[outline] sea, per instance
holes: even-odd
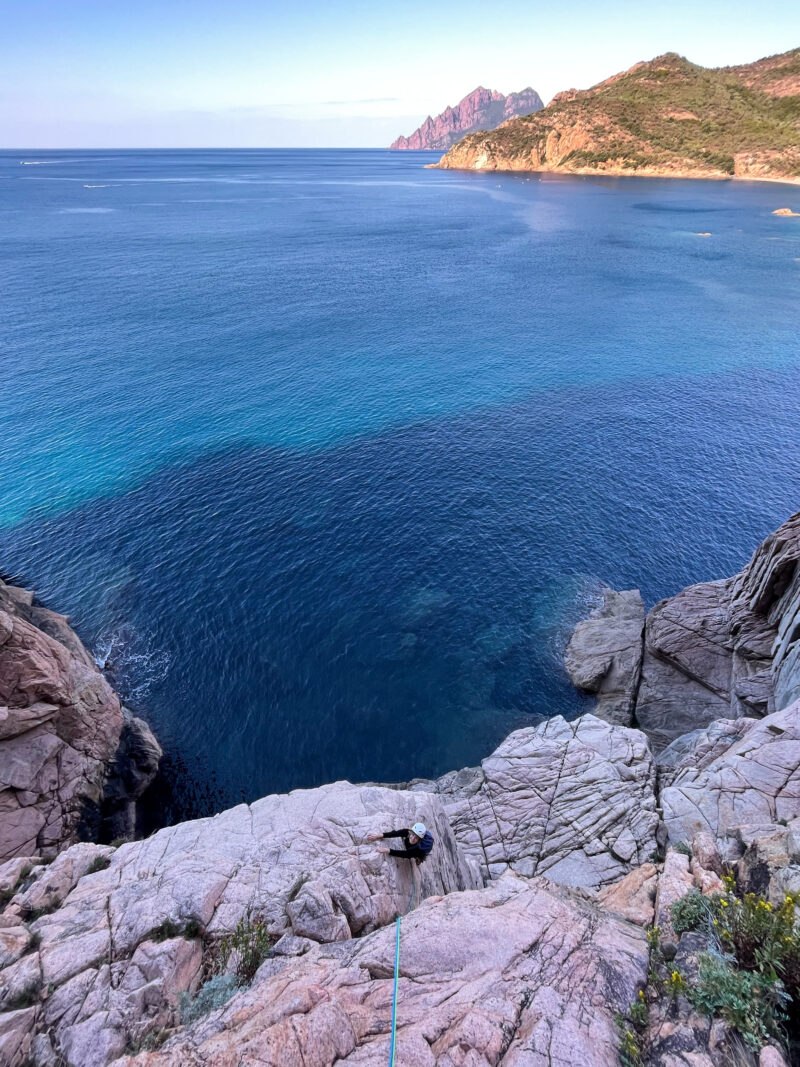
[[[602,584],[641,590],[648,606],[689,583],[731,575],[747,561],[758,542],[800,506],[800,220],[771,214],[778,207],[800,208],[800,188],[772,183],[446,172],[425,168],[437,155],[367,150],[26,151],[0,152],[0,572],[68,616],[131,710],[149,721],[167,753],[147,816],[154,825],[213,812],[240,801],[335,780],[398,782],[480,762],[509,731],[592,706],[571,688],[562,659],[570,628],[597,603]]]

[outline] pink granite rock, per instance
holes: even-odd
[[[479,767],[448,774],[432,783],[420,782],[414,788],[437,789],[458,840],[486,874],[496,877],[509,867],[526,876],[541,875],[561,884],[597,889],[614,882],[645,862],[656,848],[655,771],[647,740],[640,731],[612,725],[588,713],[571,723],[557,716],[539,726],[515,731]]]
[[[698,831],[708,831],[716,841],[723,859],[736,859],[740,852],[735,832],[741,827],[770,825],[782,820],[791,820],[800,816],[800,699],[788,707],[757,722],[739,739],[704,766],[695,767],[688,763],[678,772],[671,785],[661,793],[663,815],[671,840],[690,841]]]
[[[435,118],[428,116],[424,123],[408,137],[398,137],[389,148],[396,150],[439,150],[444,151],[468,133],[480,130],[490,130],[510,118],[539,111],[544,104],[532,87],[506,96],[498,92],[479,87],[464,98],[454,107],[448,107]]]
[[[0,972],[0,1014],[26,999],[38,1000],[36,1013],[20,1018],[31,1025],[31,1039],[46,1036],[66,1067],[101,1067],[120,1055],[129,1044],[174,1020],[178,993],[193,989],[201,977],[203,954],[249,917],[263,922],[275,939],[289,933],[296,943],[348,942],[390,922],[408,907],[413,883],[417,901],[481,885],[480,876],[453,836],[437,796],[343,782],[241,805],[212,818],[183,823],[116,849],[80,843],[66,850],[50,865],[35,869],[4,909],[14,922],[6,931],[8,963]],[[369,832],[410,825],[422,820],[432,829],[437,845],[421,867],[379,854],[375,843],[364,843]]]
[[[501,1062],[509,1067],[586,1064],[596,1067],[616,1067],[619,1053],[615,1012],[624,1011],[646,980],[647,948],[644,932],[579,902],[541,879],[531,881],[509,874],[482,890],[451,895],[435,903],[425,902],[403,921],[397,1032],[397,1065],[436,1067],[484,1067]],[[341,946],[320,946],[237,995],[212,1020],[200,1023],[169,1041],[162,1050],[121,1060],[125,1067],[169,1067],[252,1063],[267,1067],[330,1067],[334,1062],[352,1067],[385,1067],[389,1057],[394,939],[393,927]]]
[[[114,760],[127,727],[118,699],[64,618],[35,604],[31,593],[0,582],[0,863],[13,857],[53,851],[76,840],[81,818],[100,805]]]
[[[630,872],[624,878],[600,891],[597,895],[598,902],[606,910],[642,927],[653,924],[655,899],[658,885],[658,870],[654,864],[647,863]]]

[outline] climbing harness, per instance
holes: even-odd
[[[401,918],[399,914],[396,921],[395,952],[394,976],[390,1048],[389,1067],[394,1067],[396,1044],[396,1024],[400,950],[400,936]],[[412,863],[412,889],[407,909],[406,914],[412,909],[416,890],[416,865]]]

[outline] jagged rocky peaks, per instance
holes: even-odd
[[[470,134],[453,146],[437,165],[444,169],[519,171],[555,170],[577,173],[609,173],[709,177],[768,177],[800,182],[800,48],[747,65],[715,69],[701,67],[672,52],[638,64],[584,91],[570,90],[557,94],[544,110],[503,123],[498,129]]]
[[[435,118],[428,116],[424,123],[408,137],[398,137],[389,148],[396,150],[429,150],[446,151],[464,135],[475,131],[492,129],[510,118],[538,111],[544,106],[538,94],[530,87],[507,96],[481,86],[466,96],[454,107],[449,106]]]

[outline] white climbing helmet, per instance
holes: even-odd
[[[417,837],[422,838],[426,835],[426,828],[424,824],[419,822],[412,826],[412,831]]]

